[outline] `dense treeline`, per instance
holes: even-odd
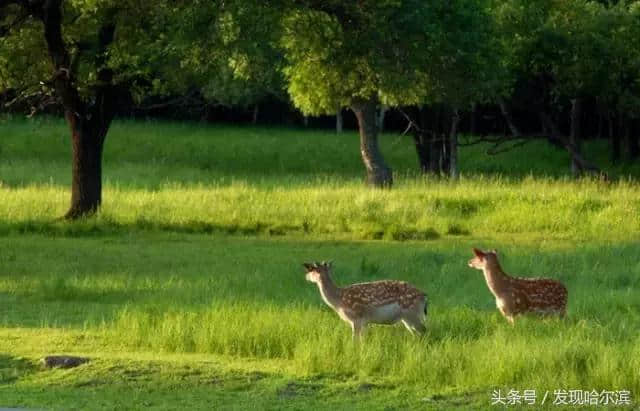
[[[30,111],[61,109],[71,129],[74,154],[71,218],[94,212],[101,202],[101,151],[112,120],[117,115],[172,115],[212,121],[223,119],[307,124],[310,116],[335,116],[338,131],[349,121],[360,130],[360,149],[370,185],[390,187],[394,178],[378,147],[377,136],[389,112],[394,126],[411,132],[423,172],[457,176],[457,146],[487,140],[495,143],[494,151],[542,137],[568,152],[573,174],[603,173],[597,165],[583,155],[580,142],[589,138],[608,139],[612,161],[637,161],[640,151],[640,1],[534,0],[455,0],[428,2],[417,0],[366,0],[357,2],[306,0],[177,2],[126,0],[0,0],[0,101],[4,110]],[[460,133],[477,137],[457,138]]]

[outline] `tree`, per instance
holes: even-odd
[[[440,21],[447,28],[447,35],[439,45],[441,58],[429,65],[430,81],[429,92],[419,106],[404,115],[409,119],[422,172],[440,175],[444,174],[455,178],[458,174],[458,133],[462,111],[473,111],[476,103],[485,103],[495,100],[505,87],[504,78],[504,69],[499,65],[501,50],[493,18],[487,11],[488,5],[483,2],[477,2],[464,6],[452,8],[441,14]]]
[[[0,90],[13,90],[18,99],[36,95],[50,103],[61,105],[71,133],[72,147],[72,171],[71,204],[65,218],[74,219],[95,213],[101,204],[102,194],[102,155],[105,139],[121,98],[139,98],[147,91],[153,90],[161,76],[175,76],[162,61],[163,52],[158,39],[170,10],[166,4],[156,0],[152,5],[140,0],[0,0]]]
[[[425,2],[420,0],[365,0],[356,2],[305,0],[293,1],[284,18],[282,44],[286,61],[284,70],[288,85],[288,91],[295,105],[307,114],[334,114],[337,107],[349,107],[355,114],[359,124],[361,154],[367,173],[368,183],[378,187],[390,187],[393,181],[392,171],[385,162],[378,146],[378,128],[376,124],[376,107],[380,104],[391,106],[419,104],[441,93],[442,81],[461,55],[466,53],[474,44],[469,36],[457,37],[460,32],[465,32],[464,20],[458,20],[463,15],[484,15],[483,3],[478,0],[464,0]]]
[[[600,173],[599,168],[587,160],[580,149],[584,130],[581,124],[584,120],[583,110],[584,102],[590,99],[597,101],[597,106],[604,110],[609,121],[610,136],[614,152],[618,151],[619,140],[614,134],[612,119],[614,112],[621,119],[636,117],[640,93],[639,87],[640,60],[639,55],[640,43],[640,1],[610,3],[585,0],[507,0],[495,2],[494,12],[499,25],[503,47],[503,64],[506,68],[512,85],[506,94],[514,102],[529,111],[540,116],[544,130],[569,153],[573,173],[578,176],[586,171]],[[557,116],[568,115],[569,133],[565,135],[558,124]],[[619,133],[626,127],[619,127]],[[632,139],[630,143],[638,142]]]

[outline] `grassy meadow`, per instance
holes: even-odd
[[[463,148],[460,181],[419,177],[411,138],[386,133],[381,140],[383,152],[396,173],[393,191],[364,188],[356,134],[298,129],[219,126],[119,120],[110,132],[105,146],[103,208],[96,217],[73,223],[59,221],[69,203],[70,150],[66,126],[58,119],[0,119],[0,407],[69,409],[491,409],[492,390],[537,390],[540,399],[546,390],[630,390],[636,408],[640,391],[640,259],[640,185],[630,175],[639,175],[637,166],[609,168],[602,145],[589,142],[587,152],[617,178],[610,182],[569,179],[567,154],[538,141],[503,154],[488,157],[483,146]],[[339,285],[385,278],[408,280],[427,292],[430,302],[426,337],[413,339],[402,326],[370,328],[364,344],[353,345],[349,327],[324,305],[315,286],[304,281],[303,261],[332,259],[335,265],[334,279]],[[526,276],[554,276],[569,288],[569,311],[566,320],[525,318],[512,327],[499,315],[481,273],[466,267],[473,246],[499,249],[506,272]],[[93,361],[72,370],[44,370],[37,361],[44,356],[59,353],[86,355]],[[549,403],[519,407],[525,409],[560,409]]]

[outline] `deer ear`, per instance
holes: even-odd
[[[477,248],[473,248],[473,253],[479,258],[483,259],[485,257],[485,253],[479,249]]]
[[[492,252],[494,254],[497,256],[498,254],[498,250],[497,249],[493,249]]]

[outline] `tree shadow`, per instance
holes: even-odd
[[[32,361],[26,358],[10,356],[9,354],[0,353],[0,385],[11,384],[29,374],[35,373],[37,370],[37,365]]]

